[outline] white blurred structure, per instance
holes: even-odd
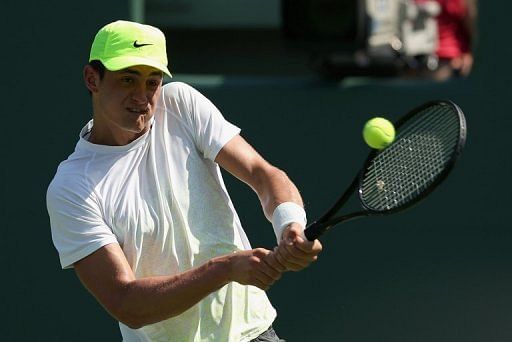
[[[436,1],[424,1],[418,4],[413,0],[365,0],[365,8],[367,27],[367,45],[366,52],[369,59],[393,59],[399,57],[434,56],[437,46],[438,36],[437,25],[435,17],[440,13],[440,7]]]

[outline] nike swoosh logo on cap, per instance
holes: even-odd
[[[136,42],[138,41],[134,41],[133,46],[136,48],[138,48],[149,45],[155,45],[153,44],[147,43],[143,43],[141,44]]]

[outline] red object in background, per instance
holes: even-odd
[[[467,23],[468,17],[468,8],[464,0],[435,0],[441,5],[441,14],[437,17],[438,23],[439,40],[437,54],[439,58],[448,59],[459,57],[464,54],[470,52],[470,42],[471,38]]]

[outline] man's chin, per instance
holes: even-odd
[[[139,134],[139,135],[143,134],[149,130],[149,125],[144,125],[146,126],[140,126],[129,129],[129,131],[135,134]]]
[[[136,125],[130,130],[134,133],[138,133],[138,134],[146,132],[150,127],[151,116],[146,115],[142,115],[136,123]]]

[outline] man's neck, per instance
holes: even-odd
[[[121,146],[126,145],[132,142],[137,139],[148,131],[149,127],[147,127],[142,131],[137,133],[133,132],[117,130],[117,132],[114,132],[110,129],[99,129],[94,125],[88,137],[88,141],[94,144],[112,146]]]

